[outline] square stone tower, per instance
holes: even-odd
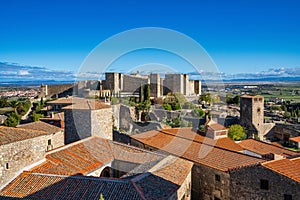
[[[65,117],[65,143],[68,144],[91,136],[95,136],[100,137],[106,139],[113,140],[113,136],[112,132],[113,128],[112,107],[102,102],[96,100],[84,99],[78,99],[73,100],[73,104],[63,108]]]
[[[160,78],[160,74],[150,74],[150,89],[151,93],[150,96],[153,97],[160,97],[161,95],[161,89],[160,82],[161,82]]]
[[[240,99],[240,124],[246,128],[248,132],[248,136],[258,135],[261,139],[264,133],[263,131],[264,123],[264,97],[259,95],[252,96],[248,95],[242,95]]]

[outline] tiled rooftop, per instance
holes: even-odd
[[[67,98],[63,97],[65,98],[60,98],[52,101],[48,101],[47,104],[51,105],[52,104],[72,104],[74,99],[75,102],[76,98],[70,97]]]
[[[300,136],[295,137],[289,139],[289,140],[299,143],[300,141]]]
[[[46,161],[43,163],[32,169],[32,172],[41,173],[51,174],[70,175],[82,174],[83,175],[87,174],[101,167],[101,166],[114,160],[114,159],[136,163],[144,163],[163,158],[163,156],[133,147],[126,145],[103,139],[96,137],[92,137],[85,140],[74,143],[50,152],[46,156]]]
[[[300,156],[300,154],[296,152],[280,147],[279,146],[264,142],[252,139],[248,139],[244,140],[239,143],[238,144],[243,148],[258,154],[260,155],[264,155],[272,153],[275,154],[285,156]]]
[[[48,132],[42,131],[32,130],[21,128],[16,128],[10,127],[0,126],[0,145],[8,144],[11,143],[28,139],[48,134]]]
[[[250,99],[255,98],[263,98],[263,96],[259,95],[250,95],[244,94],[246,95],[242,95],[241,98],[252,98]]]
[[[263,166],[272,170],[276,172],[292,179],[298,182],[300,182],[300,158],[296,158],[292,159],[286,159],[276,160],[268,162],[262,164]]]
[[[58,132],[63,130],[57,127],[46,123],[41,121],[37,121],[39,122],[35,122],[19,125],[18,127],[20,128],[32,130],[44,131],[48,133],[49,134],[57,133]]]
[[[209,120],[205,125],[209,127],[215,131],[226,130],[228,129],[224,126],[212,120]]]
[[[99,199],[101,192],[105,199],[169,199],[177,190],[191,171],[193,163],[173,156],[166,156],[107,140],[95,137],[91,137],[84,140],[73,143],[52,151],[46,156],[46,161],[31,170],[20,175],[0,191],[0,196],[21,197],[32,199]],[[113,178],[104,178],[81,176],[98,168],[104,164],[115,159],[139,163],[146,163],[147,166],[138,170],[134,173],[119,179]]]
[[[145,144],[180,157],[197,163],[202,164],[221,171],[226,171],[240,167],[245,166],[257,164],[265,161],[265,160],[257,158],[237,152],[237,150],[242,150],[242,147],[237,147],[235,143],[229,139],[224,138],[216,140],[213,140],[199,135],[195,135],[190,129],[165,129],[167,130],[156,131],[152,131],[146,132],[132,136],[132,138]]]
[[[28,172],[24,172],[4,188],[0,193],[0,199],[2,195],[3,196],[17,197],[21,198],[24,197],[30,199],[39,199],[50,200],[54,199],[58,200],[73,199],[80,199],[99,200],[101,193],[105,199],[112,199],[137,200],[142,199],[137,191],[134,187],[129,181],[125,180],[119,180],[99,178],[80,176],[58,176],[32,173]]]
[[[68,106],[63,107],[63,109],[77,109],[90,110],[94,110],[106,108],[110,108],[111,107],[110,105],[103,102],[97,101],[99,100],[85,99],[79,99],[74,101],[73,100],[73,104]]]

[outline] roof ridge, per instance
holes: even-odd
[[[235,151],[221,147],[217,146],[202,142],[193,140],[180,136],[179,138],[191,141],[197,143],[204,145],[210,146],[214,148],[219,148],[217,149],[228,151],[234,153],[236,153],[242,155],[251,157],[256,158],[257,158],[257,157],[250,155]],[[179,137],[176,135],[172,135],[172,134],[167,132],[167,134],[171,135],[172,136]],[[164,132],[160,131],[158,132],[163,132],[161,133],[165,134]],[[217,142],[219,139],[216,139]],[[223,138],[219,138],[221,139]]]
[[[262,141],[253,139],[254,138],[249,138],[243,141],[251,140],[265,144],[278,148],[289,151],[294,153],[298,153],[296,152],[283,147],[275,145],[274,144]],[[242,140],[241,142],[243,142]]]

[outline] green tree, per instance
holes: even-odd
[[[166,103],[163,104],[164,109],[169,111],[172,110],[172,106],[170,104]]]
[[[198,117],[203,118],[205,115],[205,111],[204,111],[200,108],[197,108],[193,109],[191,113],[193,117]]]
[[[141,104],[144,100],[143,89],[144,91],[142,84],[139,89],[140,89],[139,92],[139,101]]]
[[[228,133],[228,137],[236,141],[247,139],[245,138],[247,137],[245,129],[240,125],[238,124],[234,124],[229,127]]]
[[[7,126],[12,127],[16,127],[19,123],[21,119],[21,118],[17,113],[13,112],[14,113],[11,113],[9,117],[5,120],[4,125]]]
[[[32,115],[32,119],[34,122],[39,121],[39,119],[44,117],[44,115],[43,114],[39,114],[35,112],[34,111]]]
[[[212,103],[212,98],[210,93],[205,93],[207,94],[200,95],[199,99],[201,102],[204,101],[209,104]]]
[[[10,106],[9,103],[6,98],[0,98],[0,108],[9,107]]]
[[[17,109],[20,104],[20,102],[15,100],[10,102],[10,106],[13,108],[15,113],[18,114],[17,111]]]
[[[150,85],[148,84],[147,83],[144,87],[144,101],[150,101]]]

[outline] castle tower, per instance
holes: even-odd
[[[110,90],[114,93],[118,93],[120,91],[120,87],[122,87],[122,83],[120,83],[120,78],[121,78],[123,77],[118,74],[120,73],[112,72],[108,72],[110,73],[105,73],[105,88],[106,90]]]
[[[161,95],[160,78],[160,74],[150,74],[150,89],[151,93],[150,96],[153,97],[160,97]]]
[[[240,99],[240,124],[246,128],[248,132],[248,136],[251,136],[256,135],[261,138],[263,138],[263,134],[264,134],[263,130],[264,124],[264,97],[259,95],[252,96],[248,95],[242,95]]]

